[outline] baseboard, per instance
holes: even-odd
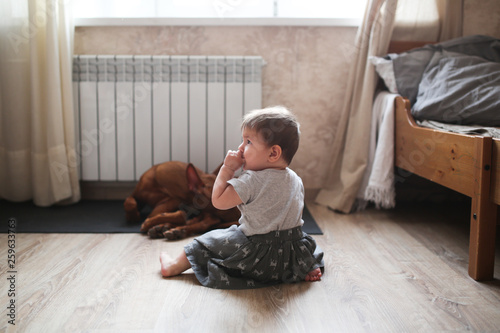
[[[80,181],[81,196],[83,200],[123,200],[131,195],[137,183],[136,181],[121,182],[105,181]]]

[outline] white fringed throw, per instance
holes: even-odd
[[[394,163],[394,99],[399,95],[383,91],[378,94],[374,102],[372,110],[372,121],[370,137],[370,147],[368,163],[357,197],[357,209],[364,209],[368,202],[373,202],[377,208],[393,208],[395,204]]]

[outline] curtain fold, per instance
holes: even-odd
[[[13,201],[23,201],[32,199],[36,205],[47,206],[57,203],[67,203],[79,201],[80,197],[77,167],[72,87],[72,70],[73,30],[70,3],[56,0],[3,0],[1,15],[5,24],[1,26],[0,95],[0,197]]]
[[[367,165],[371,122],[371,111],[377,78],[374,68],[368,61],[368,56],[381,56],[387,52],[392,33],[397,5],[397,0],[370,0],[367,5],[362,25],[358,29],[355,43],[356,53],[351,65],[347,88],[346,97],[331,152],[332,158],[331,167],[325,188],[322,189],[316,198],[316,202],[341,212],[348,213],[353,209],[358,189],[360,185]]]

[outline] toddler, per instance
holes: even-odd
[[[206,287],[225,289],[241,289],[262,287],[277,283],[320,280],[323,268],[323,253],[312,238],[302,231],[302,212],[304,205],[304,189],[300,177],[288,167],[299,146],[299,124],[293,115],[285,107],[273,107],[254,111],[245,115],[241,128],[243,140],[237,151],[229,151],[215,181],[212,194],[212,204],[219,209],[229,209],[237,206],[241,212],[240,225],[211,231],[196,238],[186,246],[180,256],[172,260],[165,252],[160,255],[162,275],[166,277],[178,275],[191,267],[199,282]],[[238,178],[234,177],[235,172],[242,167],[244,171]]]

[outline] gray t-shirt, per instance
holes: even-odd
[[[271,169],[267,169],[259,171],[245,171],[237,178],[233,178],[227,182],[233,186],[243,203],[237,206],[242,214],[239,221],[241,230],[247,237],[256,234],[265,234],[272,231],[289,229],[303,225],[302,214],[304,203],[304,188],[301,178],[292,170],[287,168],[283,170]]]

